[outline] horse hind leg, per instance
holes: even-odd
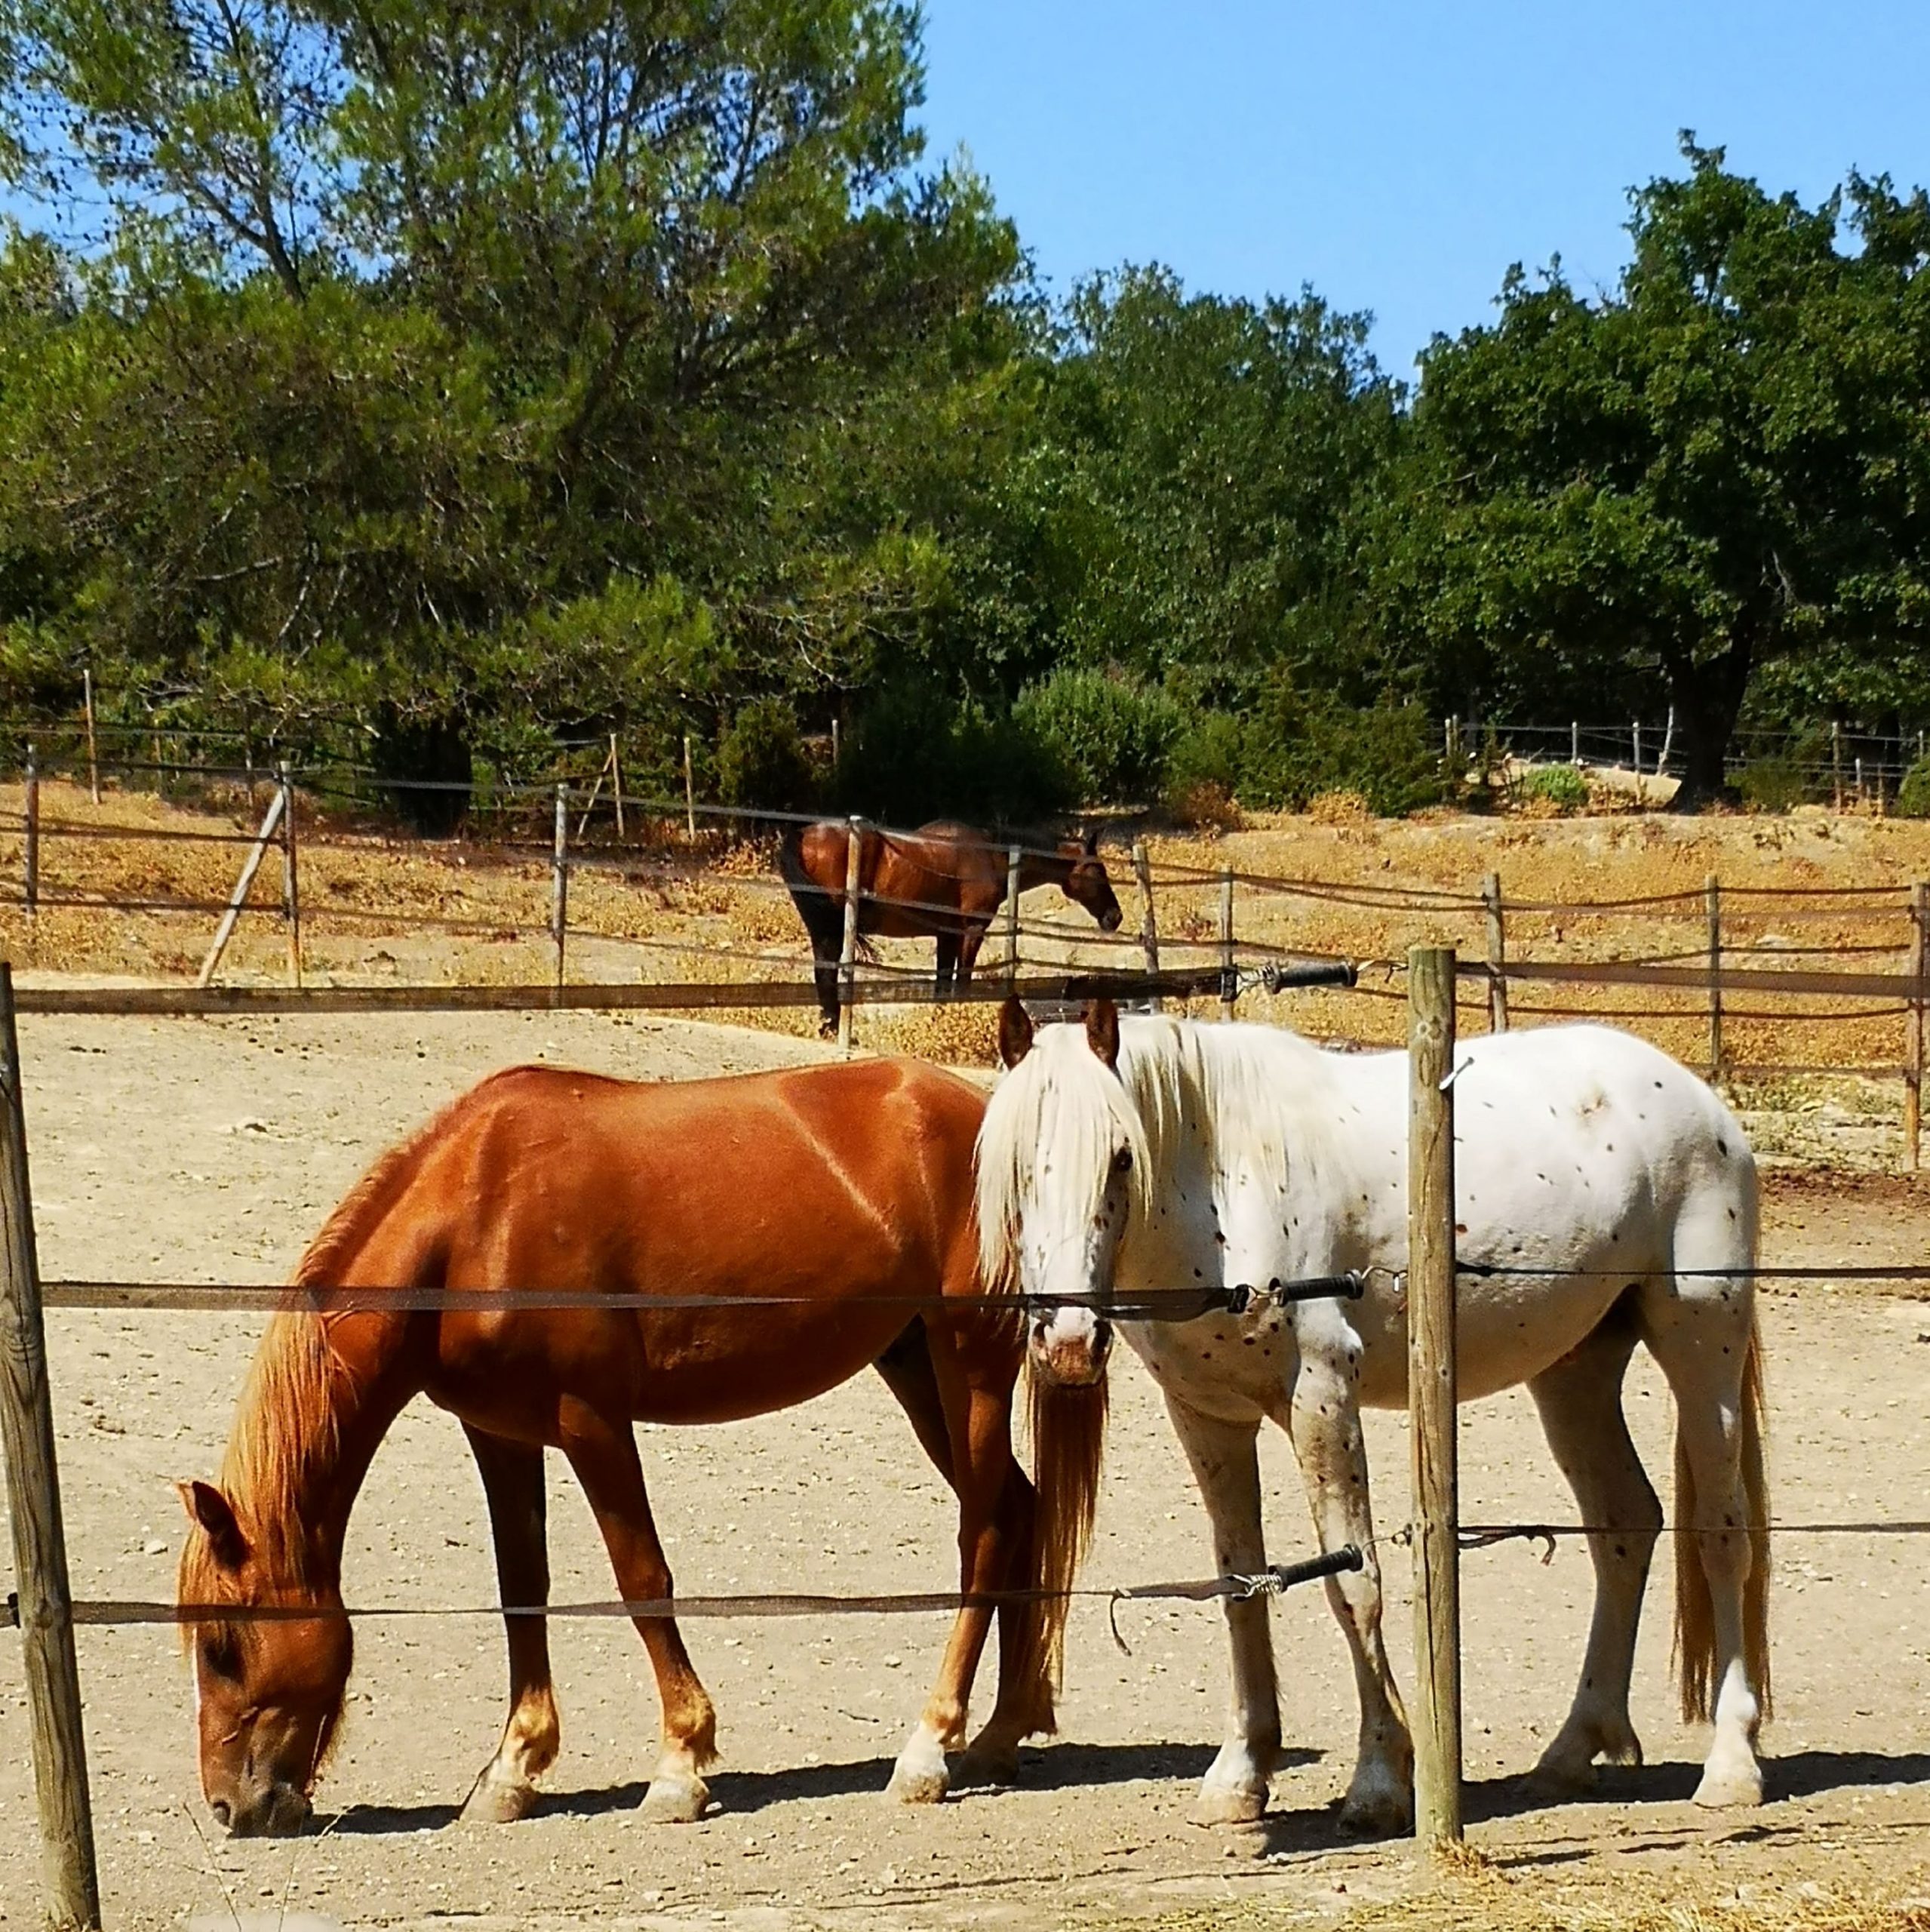
[[[1592,1788],[1597,1760],[1639,1766],[1643,1755],[1629,1717],[1628,1701],[1639,1618],[1655,1543],[1662,1527],[1662,1509],[1630,1438],[1622,1407],[1622,1383],[1638,1334],[1627,1308],[1621,1303],[1589,1337],[1529,1384],[1554,1454],[1575,1497],[1582,1523],[1591,1526],[1588,1543],[1597,1583],[1593,1617],[1579,1682],[1566,1720],[1540,1759],[1535,1777],[1547,1788],[1569,1795]]]
[[[535,1780],[554,1764],[560,1743],[560,1726],[552,1684],[546,1620],[541,1617],[509,1616],[505,1618],[510,1670],[510,1709],[498,1752],[479,1775],[463,1808],[464,1821],[506,1824],[528,1815],[537,1801]],[[481,1475],[490,1519],[501,1600],[506,1607],[546,1604],[549,1590],[542,1450],[485,1433],[464,1425]]]
[[[1676,1234],[1674,1291],[1645,1295],[1641,1306],[1643,1337],[1669,1381],[1676,1402],[1677,1640],[1685,1718],[1713,1719],[1713,1734],[1695,1801],[1706,1806],[1752,1805],[1761,1801],[1763,1781],[1754,1746],[1769,1697],[1766,1601],[1769,1547],[1760,1409],[1759,1363],[1753,1302],[1754,1202],[1744,1190],[1710,1190],[1685,1211]]]
[[[614,1423],[573,1403],[566,1411],[564,1447],[598,1519],[620,1589],[632,1602],[668,1600],[673,1593],[672,1578],[653,1521],[630,1425]],[[641,1810],[645,1820],[655,1823],[693,1823],[703,1816],[710,1798],[702,1774],[716,1759],[715,1709],[692,1665],[677,1623],[672,1617],[644,1616],[635,1619],[656,1675],[662,1710],[661,1749]]]

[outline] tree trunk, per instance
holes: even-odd
[[[386,706],[377,718],[372,758],[380,783],[399,817],[416,832],[429,837],[449,837],[459,827],[469,808],[473,772],[472,751],[465,725],[460,719],[406,719]]]
[[[1686,658],[1671,668],[1670,686],[1682,764],[1681,780],[1670,808],[1673,811],[1692,812],[1736,796],[1725,774],[1725,759],[1749,681],[1754,652],[1747,642],[1738,641],[1720,657],[1698,663]]]

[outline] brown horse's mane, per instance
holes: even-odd
[[[272,1316],[258,1348],[241,1397],[222,1468],[220,1483],[266,1574],[300,1589],[333,1586],[338,1579],[318,1572],[321,1555],[302,1518],[305,1472],[316,1463],[333,1463],[340,1454],[340,1395],[350,1372],[330,1339],[337,1315],[284,1309]],[[316,1289],[334,1285],[413,1172],[423,1149],[440,1136],[453,1116],[499,1081],[530,1069],[515,1067],[493,1074],[442,1109],[415,1133],[379,1158],[340,1203],[305,1251],[293,1272],[293,1285]],[[180,1601],[210,1603],[220,1600],[220,1573],[206,1536],[195,1529],[183,1547],[180,1571]]]

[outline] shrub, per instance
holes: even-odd
[[[802,742],[794,711],[787,700],[775,697],[751,700],[739,708],[720,743],[718,755],[718,789],[724,804],[777,811],[796,811],[809,808],[816,793],[816,775]]]
[[[1517,804],[1540,803],[1564,812],[1586,809],[1590,797],[1584,774],[1568,764],[1534,766],[1524,772],[1511,788]]]
[[[1908,770],[1898,788],[1894,808],[1897,815],[1912,818],[1930,817],[1930,755],[1917,759]]]
[[[1073,803],[1142,802],[1159,795],[1163,786],[1169,756],[1184,733],[1185,718],[1179,705],[1166,694],[1096,670],[1063,667],[1022,691],[1012,713],[1015,724],[1059,767]]]
[[[1804,771],[1794,758],[1787,754],[1773,754],[1748,760],[1737,773],[1737,789],[1744,804],[1755,810],[1772,812],[1786,812],[1805,799],[1808,788]]]
[[[1444,792],[1443,775],[1427,715],[1420,706],[1384,699],[1363,709],[1329,695],[1305,697],[1283,676],[1264,688],[1246,730],[1240,792],[1243,800],[1257,805],[1301,811],[1321,794],[1357,793],[1375,814],[1398,817],[1440,801]]]
[[[1240,720],[1225,711],[1203,711],[1176,740],[1167,761],[1167,783],[1175,798],[1201,788],[1214,788],[1231,796],[1240,788],[1245,753],[1245,737]]]
[[[1071,803],[1065,777],[1054,759],[1012,717],[994,714],[974,702],[954,699],[928,681],[905,679],[883,688],[871,697],[847,735],[833,785],[838,804],[893,824],[908,826],[939,817],[954,817],[981,823],[1019,823],[1050,817]]]

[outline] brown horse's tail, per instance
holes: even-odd
[[[1037,1683],[1044,1708],[1037,1730],[1051,1730],[1051,1700],[1062,1678],[1065,1634],[1073,1585],[1090,1541],[1096,1506],[1108,1411],[1108,1379],[1078,1389],[1054,1386],[1027,1367],[1025,1374],[1037,1500],[1033,1535],[1031,1586],[1040,1593],[1026,1626],[1028,1634],[1027,1679]]]
[[[1753,1321],[1744,1358],[1741,1393],[1740,1465],[1750,1558],[1743,1593],[1743,1659],[1763,1720],[1771,1716],[1772,1704],[1768,1623],[1768,1597],[1771,1557],[1763,1423],[1763,1349],[1756,1324]],[[1682,1711],[1686,1721],[1707,1721],[1713,1714],[1718,1662],[1713,1599],[1704,1560],[1703,1537],[1698,1533],[1697,1487],[1679,1419],[1676,1438],[1674,1507],[1676,1583],[1676,1632]]]

